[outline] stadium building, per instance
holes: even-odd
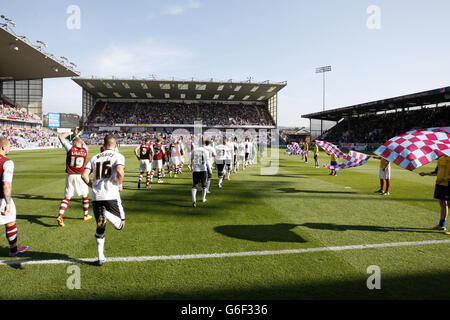
[[[286,86],[286,82],[276,83],[264,82],[260,83],[242,82],[199,81],[131,79],[102,79],[94,78],[72,78],[76,83],[82,87],[82,117],[85,131],[117,131],[128,132],[151,131],[163,131],[170,132],[178,128],[182,128],[193,131],[195,121],[200,121],[204,128],[228,129],[232,128],[255,129],[263,128],[268,129],[277,129],[277,96],[279,91]]]
[[[364,151],[374,149],[393,136],[415,129],[433,127],[450,126],[450,87],[445,87],[432,90],[386,99],[308,114],[301,116],[310,120],[311,135],[313,139],[319,138],[339,144],[345,148],[359,148]],[[320,128],[324,128],[323,133]]]
[[[44,50],[47,46],[44,42],[39,40],[34,44],[25,36],[18,35],[10,28],[16,26],[12,20],[2,16],[1,19],[5,22],[0,24],[0,125],[16,126],[21,127],[42,127],[42,117],[43,79],[47,78],[70,77],[79,76],[78,72],[74,70],[75,64],[69,62],[66,57],[61,57],[61,60],[56,58],[53,54],[46,53]]]

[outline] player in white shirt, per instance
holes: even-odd
[[[247,167],[250,163],[250,161],[252,158],[253,145],[249,140],[249,138],[246,138],[245,141],[245,167]]]
[[[212,172],[213,164],[216,156],[216,152],[214,146],[213,148],[211,141],[206,139],[204,148],[208,151],[209,160],[209,164]],[[207,190],[207,194],[211,194],[210,189],[211,177],[208,177],[206,186]]]
[[[245,147],[246,147],[244,142],[242,140],[238,145],[238,154],[237,159],[238,171],[241,164],[242,166],[242,170],[245,170]]]
[[[233,163],[234,170],[235,174],[237,172],[239,167],[238,158],[239,151],[238,147],[239,145],[237,137],[234,137],[232,144],[233,144],[233,152],[234,150]]]
[[[204,146],[205,144],[202,138],[201,147],[197,147],[191,152],[190,163],[190,167],[193,172],[192,178],[193,176],[192,199],[193,207],[196,207],[196,200],[197,186],[200,182],[202,185],[202,202],[206,202],[206,195],[207,187],[206,189],[207,180],[211,178],[212,174],[211,168],[210,164],[209,153]]]
[[[12,160],[6,158],[11,148],[9,140],[3,137],[0,137],[0,225],[5,225],[6,236],[10,246],[9,257],[15,257],[23,253],[28,250],[28,246],[21,247],[17,246],[17,238],[18,230],[16,224],[16,208],[13,200],[11,196],[12,192],[12,184],[14,168],[14,164]]]
[[[224,136],[223,139],[222,144],[218,144],[215,149],[216,153],[216,158],[215,156],[217,171],[218,169],[218,176],[219,180],[218,185],[219,188],[222,188],[222,184],[225,174],[225,166],[227,162],[227,154],[229,151],[229,149],[226,143],[226,139]]]
[[[226,144],[228,148],[226,155],[226,159],[227,175],[227,180],[230,180],[230,176],[233,169],[234,148],[234,146],[231,141],[228,141]]]
[[[98,265],[102,266],[106,259],[104,255],[105,232],[106,222],[108,221],[118,230],[122,230],[125,225],[125,214],[121,202],[120,193],[122,190],[122,184],[124,177],[125,157],[121,154],[114,151],[118,140],[113,136],[106,136],[104,141],[105,151],[94,156],[90,160],[86,165],[81,178],[92,188],[92,202],[94,214],[97,222],[97,227],[95,237],[98,255]],[[93,173],[93,180],[90,182],[90,174]]]

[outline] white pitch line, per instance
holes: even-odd
[[[396,247],[430,245],[443,244],[450,244],[450,240],[430,240],[428,241],[401,242],[374,244],[351,245],[347,246],[321,247],[316,248],[294,249],[267,251],[234,252],[228,253],[197,254],[181,255],[159,256],[124,257],[115,257],[107,258],[107,262],[135,262],[156,261],[177,260],[198,259],[221,258],[234,257],[257,256],[275,255],[296,254],[318,252],[355,250],[381,248]],[[95,258],[81,258],[77,259],[61,259],[39,260],[28,260],[24,259],[18,260],[0,260],[0,265],[26,265],[24,264],[31,265],[80,263],[92,263],[98,260]]]

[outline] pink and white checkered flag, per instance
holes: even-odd
[[[450,127],[440,127],[438,128],[430,128],[410,131],[390,139],[377,149],[374,153],[381,156],[387,160],[396,164],[401,167],[411,171],[428,163],[444,155],[450,156]]]
[[[339,149],[338,147],[331,143],[324,141],[317,140],[316,143],[324,150],[329,153],[333,155],[337,158],[345,159],[346,158],[346,154]]]
[[[370,156],[365,154],[354,151],[350,151],[348,155],[346,157],[343,163],[342,163],[337,166],[332,166],[328,164],[324,164],[324,168],[325,167],[331,170],[335,170],[337,171],[342,169],[346,169],[360,166],[366,163],[370,157]]]

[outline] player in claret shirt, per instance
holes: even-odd
[[[65,190],[64,194],[64,198],[61,202],[59,212],[57,219],[58,226],[64,227],[63,216],[73,195],[82,196],[84,214],[83,221],[87,221],[93,217],[88,214],[89,210],[89,201],[88,196],[89,190],[87,186],[80,177],[83,171],[88,153],[87,147],[81,138],[77,136],[78,132],[78,128],[76,128],[74,132],[75,137],[70,143],[66,138],[70,136],[70,133],[66,133],[59,135],[59,139],[66,151],[66,173],[67,173]]]
[[[152,167],[151,179],[150,181],[152,182],[154,174],[156,168],[158,171],[158,183],[163,183],[162,177],[163,163],[163,157],[164,151],[165,153],[164,147],[162,144],[162,138],[158,137],[156,142],[153,146],[153,151],[154,151]]]
[[[11,143],[4,137],[0,137],[0,225],[5,225],[6,229],[6,235],[10,248],[9,257],[15,257],[23,253],[28,250],[28,246],[18,247],[17,244],[18,231],[15,220],[16,220],[16,208],[13,199],[11,198],[12,190],[12,181],[14,169],[14,162],[6,157],[11,149]]]
[[[138,184],[138,188],[140,188],[144,172],[148,173],[147,174],[146,184],[146,188],[150,188],[150,176],[152,169],[152,165],[151,160],[153,156],[153,146],[149,137],[142,142],[140,146],[135,148],[135,154],[137,158],[140,162],[140,172]]]
[[[183,151],[181,143],[181,138],[178,139],[171,143],[169,148],[170,150],[170,160],[172,171],[173,173],[174,171],[174,177],[177,177],[178,174],[180,174],[180,167],[182,162],[181,158],[183,154]]]

